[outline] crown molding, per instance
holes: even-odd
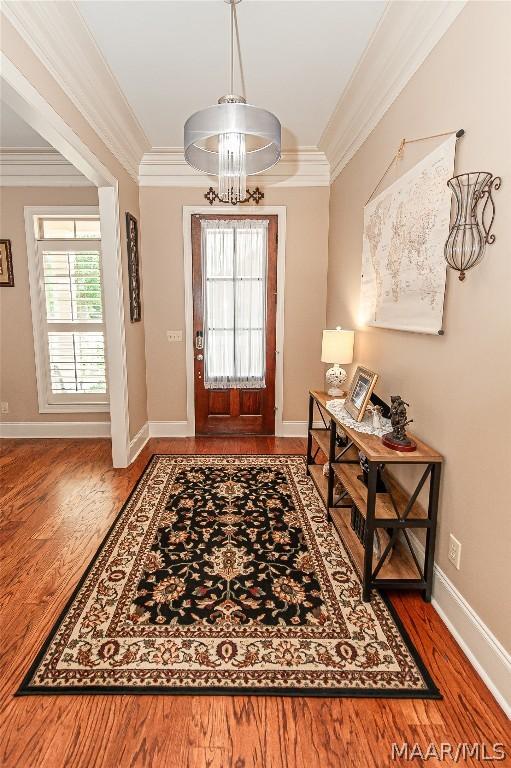
[[[382,17],[347,85],[320,139],[319,146],[330,162],[333,181],[355,154],[416,71],[456,18],[465,5],[465,0],[441,0],[434,2],[422,1],[406,3],[391,0],[387,5]]]
[[[7,187],[11,186],[22,187],[35,186],[44,187],[72,187],[95,186],[57,151],[53,149],[35,148],[0,148],[0,187]]]
[[[267,172],[249,177],[251,185],[292,187],[330,186],[330,165],[323,152],[314,147],[304,147],[294,151],[283,152],[281,160]],[[139,175],[139,186],[163,186],[203,188],[217,185],[217,178],[197,171],[189,166],[185,160],[182,148],[172,147],[165,148],[159,147],[145,153],[140,164]]]
[[[133,179],[137,180],[139,163],[143,153],[151,146],[147,138],[74,2],[18,2],[14,0],[2,0],[2,12],[32,50],[111,152],[116,157]]]

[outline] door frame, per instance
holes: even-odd
[[[275,436],[283,436],[283,375],[284,321],[285,265],[286,231],[287,206],[244,206],[236,208],[230,204],[220,206],[183,206],[183,239],[185,310],[186,379],[187,403],[187,435],[195,436],[194,368],[193,321],[192,249],[191,226],[191,217],[195,214],[209,214],[228,215],[235,217],[246,215],[276,215],[278,224],[277,267],[276,343],[275,392]]]
[[[128,389],[123,280],[119,210],[118,180],[27,79],[21,71],[0,51],[0,81],[2,88],[2,97],[18,115],[44,138],[97,187],[101,230],[101,250],[104,297],[104,317],[106,334],[111,443],[113,467],[120,468],[129,466],[131,459],[129,424]]]

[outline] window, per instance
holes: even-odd
[[[38,239],[91,239],[100,240],[100,225],[99,218],[85,217],[81,219],[40,217],[37,222]]]
[[[59,212],[56,208],[54,213],[36,213],[27,208],[27,240],[29,259],[39,405],[40,412],[95,411],[108,410],[108,390],[106,372],[100,241],[100,224],[98,215]]]
[[[205,348],[206,352],[204,385],[206,389],[217,388],[265,388],[266,334],[267,245],[268,220],[206,220],[201,221]]]

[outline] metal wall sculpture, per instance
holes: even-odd
[[[484,254],[486,245],[491,245],[495,240],[495,235],[491,232],[495,216],[495,207],[492,192],[499,189],[501,184],[501,177],[494,177],[490,172],[472,172],[455,176],[447,182],[454,195],[457,209],[455,219],[446,242],[444,252],[447,263],[451,268],[459,272],[459,280],[464,281],[467,271],[477,265],[481,260]]]

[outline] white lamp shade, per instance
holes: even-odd
[[[350,364],[353,360],[354,331],[350,330],[339,329],[333,330],[323,330],[321,361],[327,363]]]

